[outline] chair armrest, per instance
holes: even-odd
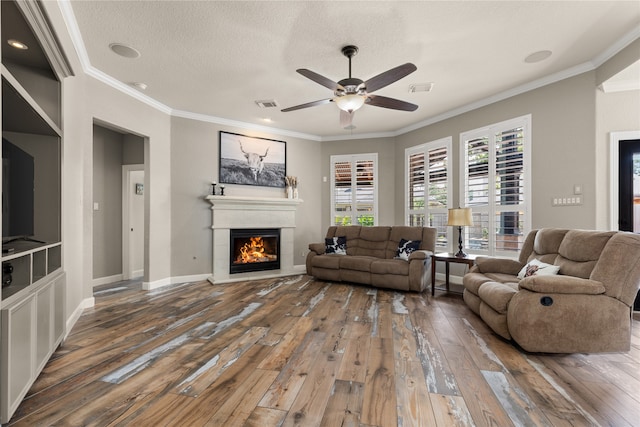
[[[326,245],[323,243],[310,243],[308,247],[310,251],[314,252],[319,255],[324,254],[326,249]]]
[[[551,276],[532,276],[525,278],[519,282],[519,289],[525,289],[532,292],[541,293],[570,294],[580,294],[593,295],[604,294],[606,289],[602,283],[598,281],[570,276],[557,275]]]
[[[485,273],[498,273],[516,275],[518,274],[524,265],[517,260],[508,258],[490,257],[481,257],[476,257],[475,264],[480,272]]]
[[[426,250],[416,250],[411,253],[408,259],[408,261],[417,260],[423,260],[429,258],[430,258],[433,253],[432,251]]]

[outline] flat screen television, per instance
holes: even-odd
[[[29,154],[3,137],[2,142],[2,240],[3,244],[11,241],[28,238],[34,234],[34,158]]]

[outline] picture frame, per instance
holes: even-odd
[[[248,136],[231,132],[219,131],[219,183],[226,184],[248,185],[285,188],[286,171],[286,142],[265,138]]]

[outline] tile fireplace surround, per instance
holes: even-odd
[[[211,203],[213,239],[213,274],[208,280],[213,284],[255,279],[277,277],[299,273],[294,268],[294,234],[297,206],[304,202],[300,199],[247,197],[207,195],[206,199]],[[276,270],[231,274],[229,270],[230,258],[230,230],[243,228],[279,228],[281,232],[280,239],[280,269]]]

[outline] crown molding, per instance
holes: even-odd
[[[56,73],[60,78],[64,78],[75,75],[74,74],[67,57],[61,47],[52,25],[40,2],[34,1],[17,0],[16,4],[24,16],[27,21],[31,26],[45,53]]]
[[[203,114],[180,110],[171,110],[170,114],[175,117],[183,118],[222,125],[250,130],[254,130],[274,134],[316,141],[320,141],[322,140],[320,136],[282,129],[275,128],[267,126],[222,118]]]

